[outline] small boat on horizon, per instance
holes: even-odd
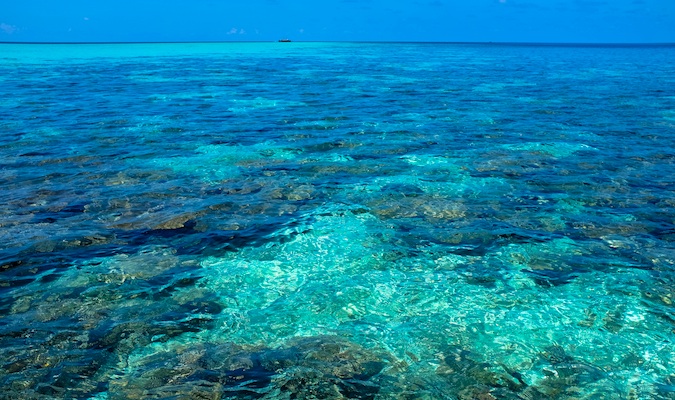
[[[278,42],[291,42],[291,40],[289,39],[279,39]]]

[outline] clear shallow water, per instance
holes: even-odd
[[[0,45],[0,317],[0,384],[2,396],[113,399],[140,398],[341,398],[675,399],[675,165],[675,47],[578,47],[397,44],[270,44],[58,45]]]

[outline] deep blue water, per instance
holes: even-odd
[[[158,398],[563,399],[674,399],[675,391],[675,47],[531,46],[435,44],[236,43],[232,44],[64,45],[0,45],[0,398],[142,399]]]

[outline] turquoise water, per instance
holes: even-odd
[[[675,390],[675,47],[303,43],[229,44],[77,45],[0,45],[0,388],[2,398],[136,399],[233,398],[290,399],[674,399]]]

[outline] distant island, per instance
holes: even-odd
[[[278,42],[291,42],[291,40],[289,39],[279,39]]]

